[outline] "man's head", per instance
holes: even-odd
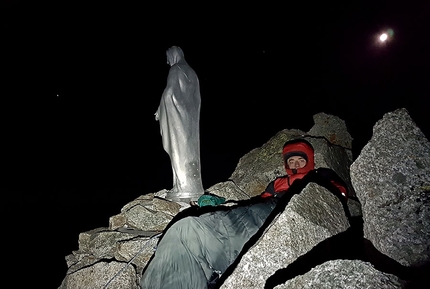
[[[314,169],[314,151],[312,145],[307,141],[303,139],[295,139],[286,142],[283,147],[283,152],[282,152],[284,163],[285,168],[288,175],[291,175],[299,173],[306,173]]]

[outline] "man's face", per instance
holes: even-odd
[[[289,169],[295,169],[302,168],[306,165],[307,161],[302,157],[300,156],[293,156],[289,158],[288,158],[287,162]]]

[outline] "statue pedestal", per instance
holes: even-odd
[[[168,192],[165,197],[166,199],[171,201],[188,203],[192,201],[197,201],[199,198],[204,192],[200,193],[190,193],[182,192],[180,193]]]

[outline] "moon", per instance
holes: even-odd
[[[382,33],[379,37],[379,39],[381,42],[385,42],[388,38],[388,34],[386,33]]]
[[[376,35],[374,37],[375,45],[376,45],[380,47],[384,47],[389,44],[388,43],[392,42],[392,41],[394,37],[394,33],[393,29],[389,28],[388,29],[381,31]]]

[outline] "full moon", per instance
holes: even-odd
[[[393,29],[389,28],[388,29],[381,31],[377,34],[374,37],[375,45],[382,47],[384,47],[389,44],[388,43],[392,42],[394,36],[394,32]]]
[[[387,33],[383,33],[379,36],[379,40],[382,42],[386,41],[388,38],[388,37]]]

